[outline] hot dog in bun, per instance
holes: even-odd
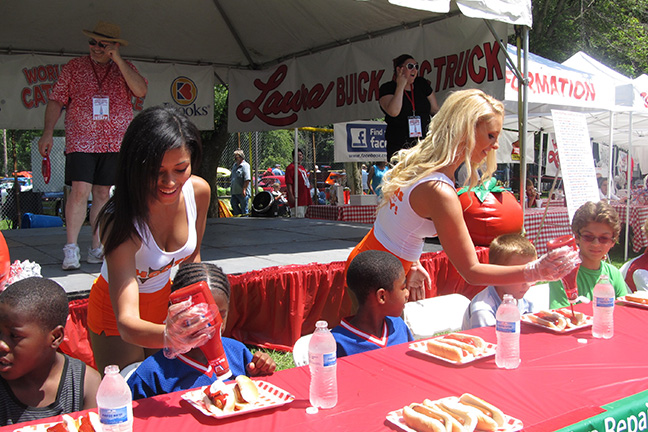
[[[477,423],[477,417],[470,409],[458,403],[450,403],[442,401],[436,402],[426,399],[423,404],[430,407],[434,407],[448,414],[460,424],[463,431],[470,432],[476,429]]]
[[[431,340],[427,342],[427,351],[435,355],[457,362],[461,362],[479,355],[485,351],[487,344],[483,339],[477,336],[466,335],[458,333],[452,333]]]
[[[504,414],[500,409],[489,403],[469,393],[465,393],[459,399],[460,403],[468,407],[475,409],[479,414],[477,414],[477,429],[482,429],[488,431],[494,431],[499,427],[504,426],[505,422]]]
[[[234,394],[236,409],[241,409],[249,405],[256,403],[259,398],[259,392],[255,383],[248,377],[244,375],[240,375],[235,378],[236,384],[234,387]]]
[[[216,414],[224,414],[233,412],[235,408],[235,398],[231,387],[219,380],[213,383],[209,386],[205,388],[203,402],[208,410]]]
[[[625,300],[638,303],[643,304],[648,304],[648,292],[646,291],[638,291],[633,293],[629,293],[625,296]]]
[[[422,404],[414,403],[403,408],[403,417],[407,426],[419,432],[460,432],[464,431],[461,425],[453,418],[446,413]]]
[[[575,311],[573,312],[569,309],[557,309],[553,312],[560,314],[565,318],[567,323],[567,327],[576,327],[585,324],[586,320],[586,315],[580,312]]]
[[[546,327],[552,329],[560,331],[564,330],[567,326],[567,322],[563,315],[555,312],[549,311],[540,311],[540,312],[528,314],[526,315],[531,321],[535,323]]]

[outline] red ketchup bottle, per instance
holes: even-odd
[[[210,325],[216,328],[214,335],[209,341],[200,347],[201,350],[214,370],[219,380],[224,380],[232,376],[222,343],[221,336],[222,318],[209,288],[206,282],[201,281],[180,289],[171,293],[170,298],[170,302],[174,304],[191,299],[192,305],[206,303],[212,313],[212,318]]]
[[[561,279],[568,299],[571,304],[575,303],[578,297],[577,275],[580,266],[576,266],[574,270]],[[575,239],[572,235],[564,235],[547,242],[547,247],[549,251],[557,249],[564,246],[568,246],[575,251],[579,251]]]

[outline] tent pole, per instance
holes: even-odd
[[[614,115],[613,111],[609,111],[609,150],[608,173],[608,200],[612,192],[613,176],[613,162],[612,164],[613,156],[613,141],[614,119]]]
[[[629,229],[630,210],[632,179],[633,174],[632,165],[632,143],[633,121],[633,113],[629,111],[628,147],[628,154],[626,166],[627,174],[627,186],[628,196],[626,202],[626,213],[625,222],[626,226],[625,239],[624,258],[624,262],[628,260],[628,251]]]
[[[528,106],[528,49],[529,49],[528,34],[529,28],[523,25],[522,30],[523,55],[522,62],[522,70],[523,80],[520,81],[519,91],[522,93],[518,95],[521,100],[521,114],[519,128],[519,137],[521,158],[520,161],[520,202],[524,216],[526,197],[526,185],[527,171],[526,160],[527,138]]]
[[[542,192],[542,171],[543,165],[542,160],[543,162],[544,140],[544,133],[540,131],[539,157],[538,155],[538,170],[537,187],[537,191],[540,195]]]
[[[298,174],[299,169],[298,156],[298,128],[295,128],[294,139],[294,176],[293,191],[295,199],[295,217],[297,214],[299,193],[298,182]]]

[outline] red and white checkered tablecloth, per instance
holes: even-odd
[[[312,205],[308,207],[306,213],[306,218],[320,219],[333,220],[340,220],[340,208],[342,208],[338,206],[324,205]]]
[[[307,208],[306,218],[333,220],[337,220],[349,222],[355,222],[373,224],[375,219],[376,205],[362,205],[364,206],[352,205],[335,206],[329,205],[312,205]]]
[[[373,224],[377,207],[377,205],[367,205],[359,206],[349,205],[341,206],[340,220],[348,222],[356,222],[369,224]]]
[[[540,231],[542,219],[545,211],[545,208],[531,209],[525,209],[524,220],[524,225],[526,233],[526,238],[533,242],[539,255],[545,253],[547,249],[546,245],[548,241],[560,236],[572,233],[567,210],[567,207],[549,207],[542,229]]]
[[[642,228],[648,216],[648,206],[630,205],[630,211],[629,224],[632,229],[632,248],[634,252],[639,252],[644,247],[648,246],[648,240],[645,235]],[[620,219],[622,224],[625,224],[627,210],[627,206],[623,204],[612,204],[619,214]],[[625,233],[621,233],[622,237]]]

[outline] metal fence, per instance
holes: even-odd
[[[32,177],[20,175],[3,179],[0,183],[0,229],[14,229],[22,227],[25,214],[56,216],[64,220],[65,192],[64,178],[65,162],[63,137],[55,137],[50,159],[51,167],[51,180],[45,184],[41,171],[42,158],[38,152],[36,138],[31,144],[31,166],[27,171]],[[242,149],[254,175],[253,194],[257,191],[262,174],[268,169],[279,163],[283,172],[292,159],[294,147],[295,134],[294,130],[280,133],[276,131],[243,133],[230,134],[227,145],[221,156],[220,167],[230,170],[234,162],[233,153],[235,149]],[[298,130],[297,135],[297,144],[304,153],[303,166],[313,174],[318,160],[325,166],[332,166],[333,131],[313,130]],[[228,196],[230,183],[229,174],[218,177],[219,195]],[[282,141],[282,146],[276,145],[277,141]]]

